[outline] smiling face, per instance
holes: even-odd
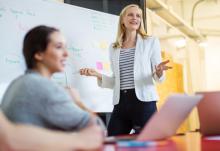
[[[64,37],[63,36],[60,32],[56,31],[56,32],[51,33],[49,37],[49,42],[44,52],[39,52],[35,54],[35,59],[37,60],[36,65],[37,63],[37,68],[40,69],[46,70],[49,74],[54,74],[52,73],[64,71],[66,61],[68,54],[66,46],[66,42]]]
[[[132,31],[136,30],[136,32],[139,28],[140,27],[141,21],[142,18],[140,9],[137,7],[133,6],[131,7],[130,7],[126,10],[124,15],[122,19],[122,24],[125,26],[126,30]]]

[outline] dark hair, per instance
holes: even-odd
[[[35,61],[34,55],[38,52],[42,52],[46,51],[47,46],[50,41],[50,35],[54,32],[59,31],[58,29],[51,27],[41,25],[33,28],[25,35],[23,43],[23,53],[25,60],[27,68],[30,69],[34,68],[36,64],[36,59]]]

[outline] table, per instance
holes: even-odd
[[[198,132],[189,132],[184,135],[180,135],[174,136],[169,139],[161,141],[155,141],[156,143],[156,145],[151,145],[153,146],[135,148],[133,147],[120,148],[113,144],[107,144],[103,147],[102,151],[220,151],[220,136],[213,139],[212,138],[214,137],[202,137],[200,133]]]

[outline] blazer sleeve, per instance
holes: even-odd
[[[113,89],[115,84],[115,76],[113,62],[114,61],[112,55],[112,54],[114,50],[112,45],[110,45],[109,52],[110,66],[112,71],[112,75],[110,76],[109,76],[102,74],[102,80],[97,79],[99,80],[97,80],[98,84],[98,86],[102,87],[103,88],[108,88]]]
[[[162,76],[159,78],[156,73],[155,66],[156,66],[162,62],[161,53],[160,43],[158,38],[154,38],[153,41],[151,60],[151,67],[153,75],[152,75],[154,80],[157,82],[163,82],[165,79],[165,73],[163,72]]]

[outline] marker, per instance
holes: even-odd
[[[155,146],[156,144],[156,142],[152,141],[137,141],[133,140],[135,141],[121,141],[117,142],[117,147],[142,147]]]
[[[79,74],[81,72],[78,71],[76,71],[71,74]]]
[[[66,71],[64,72],[65,74],[65,78],[66,86],[69,87],[69,84]]]

